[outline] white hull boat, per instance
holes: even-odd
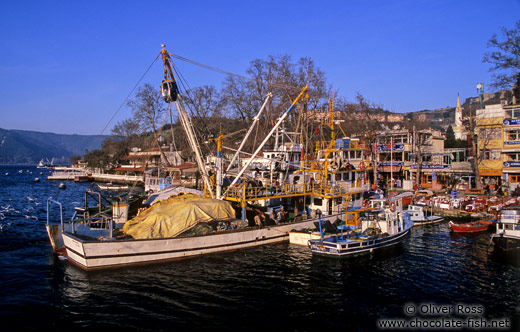
[[[62,217],[60,223],[53,223],[48,220],[46,225],[48,234],[55,252],[67,258],[72,263],[86,270],[104,269],[132,265],[156,263],[187,258],[206,254],[222,252],[289,240],[289,231],[312,227],[318,219],[309,219],[293,222],[286,222],[271,226],[257,227],[246,226],[241,228],[218,230],[202,235],[190,235],[165,238],[133,239],[111,237],[116,231],[113,222],[107,222],[107,228],[97,228],[87,227],[84,222],[64,222]],[[329,221],[336,220],[339,216],[333,215],[322,218]],[[237,220],[230,224],[242,222]]]
[[[426,207],[422,205],[409,205],[407,211],[410,216],[410,218],[413,222],[415,227],[417,225],[422,225],[438,223],[444,221],[444,217],[439,215],[428,215],[425,212]]]
[[[507,252],[512,251],[520,251],[520,206],[516,206],[514,207],[509,207],[501,210],[499,216],[498,221],[496,227],[496,232],[492,235],[492,239],[497,249]]]

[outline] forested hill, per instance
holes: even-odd
[[[107,136],[101,135],[71,135],[50,133],[18,130],[8,130],[0,128],[0,164],[32,164],[36,165],[39,161],[46,158],[50,161],[53,157],[55,160],[55,164],[67,164],[71,155],[84,155],[87,150],[91,151],[100,148],[103,141]]]

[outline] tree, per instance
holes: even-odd
[[[160,92],[147,83],[139,89],[134,100],[129,100],[128,105],[132,110],[134,121],[139,124],[142,130],[152,130],[154,136],[154,140],[164,160],[169,164],[170,164],[160,145],[159,138],[160,134],[158,130],[161,126],[160,123],[167,111],[166,105],[163,101]]]
[[[490,72],[496,72],[493,75],[494,81],[491,86],[498,88],[510,89],[513,84],[516,84],[516,94],[519,94],[518,90],[520,87],[520,20],[515,23],[515,28],[509,30],[503,27],[501,28],[503,40],[497,39],[497,35],[495,33],[488,42],[487,46],[493,50],[484,54],[483,61],[491,64]]]
[[[191,109],[198,117],[209,118],[215,117],[219,117],[223,115],[223,111],[224,101],[217,89],[213,86],[206,86],[198,87],[193,89],[188,92],[189,98],[185,99],[185,105]]]
[[[140,126],[138,122],[136,120],[132,119],[126,119],[115,124],[111,132],[113,136],[118,137],[123,139],[127,139],[135,135],[139,134],[140,130]]]
[[[455,146],[456,145],[456,141],[454,132],[452,126],[450,125],[447,130],[446,133],[446,138],[444,142],[444,147],[447,148],[451,148]]]

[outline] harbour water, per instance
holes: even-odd
[[[488,320],[508,319],[511,331],[520,331],[520,264],[518,256],[500,254],[493,249],[488,233],[466,236],[450,236],[447,222],[415,227],[401,245],[368,255],[344,259],[313,256],[308,248],[283,243],[224,253],[156,265],[133,267],[87,273],[57,258],[52,252],[45,230],[47,198],[51,197],[63,203],[65,216],[70,218],[74,205],[80,205],[85,191],[91,184],[68,181],[64,190],[58,188],[60,181],[46,181],[49,171],[26,166],[0,166],[0,318],[5,326],[13,326],[12,331],[38,330],[89,330],[102,328],[130,331],[312,331],[330,328],[363,331],[377,330],[379,321],[387,318],[410,319],[415,318],[426,319],[432,317],[432,312],[420,312],[422,308],[432,306],[453,308],[459,305],[465,307],[477,306],[484,309],[478,317]],[[412,314],[404,312],[411,306],[417,310]],[[468,316],[456,315],[462,320]],[[433,317],[449,317],[443,314]]]

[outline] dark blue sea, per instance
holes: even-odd
[[[318,331],[330,329],[361,331],[376,331],[382,319],[398,319],[407,323],[436,325],[426,320],[455,318],[467,324],[468,318],[487,322],[502,321],[507,330],[520,331],[520,263],[517,255],[503,255],[494,250],[487,233],[471,236],[451,236],[446,222],[435,225],[415,227],[401,245],[365,256],[340,259],[313,256],[308,248],[283,243],[155,265],[125,268],[87,273],[56,257],[53,253],[45,231],[47,198],[51,197],[63,203],[66,218],[70,218],[74,206],[82,203],[84,192],[92,184],[67,181],[65,190],[58,189],[59,182],[46,180],[49,171],[25,166],[0,166],[0,319],[4,331],[69,331],[106,329],[128,331]],[[472,324],[465,330],[476,330]]]

